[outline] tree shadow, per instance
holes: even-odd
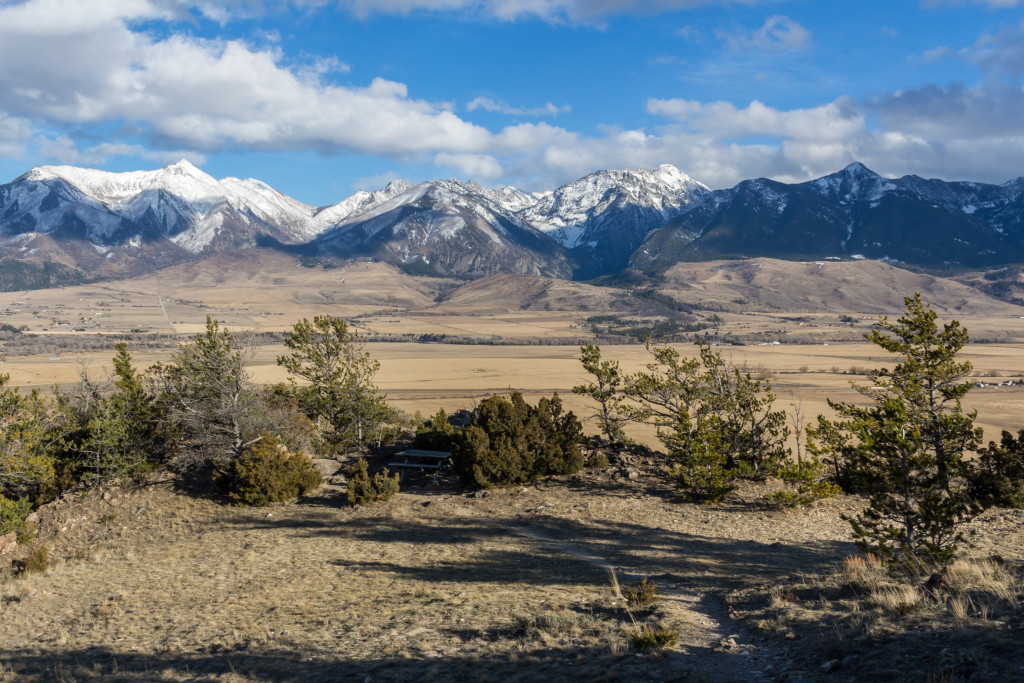
[[[852,542],[818,541],[810,543],[772,542],[719,538],[652,527],[636,523],[597,520],[579,521],[540,515],[526,519],[502,519],[475,517],[387,518],[360,518],[340,524],[311,513],[300,517],[240,519],[232,523],[255,529],[290,529],[309,536],[340,540],[369,541],[378,544],[472,546],[474,551],[428,565],[414,560],[404,563],[380,561],[358,562],[338,559],[336,563],[406,576],[413,580],[446,583],[473,582],[554,584],[571,583],[607,584],[608,578],[606,565],[628,574],[660,576],[694,590],[730,590],[749,585],[751,577],[772,580],[799,571],[826,570],[856,549]]]
[[[118,651],[111,647],[95,647],[77,650],[0,651],[5,673],[21,681],[62,681],[81,680],[173,682],[227,678],[270,683],[297,681],[312,683],[335,681],[477,681],[510,681],[514,682],[594,680],[599,681],[634,680],[685,680],[696,674],[694,661],[681,652],[666,652],[656,655],[637,656],[632,652],[612,653],[607,646],[571,647],[562,648],[531,644],[521,653],[492,655],[464,654],[385,656],[375,659],[341,656],[331,653],[295,649],[264,651],[242,648],[189,653],[132,653]],[[699,681],[728,680],[711,670],[699,671]],[[468,638],[477,638],[477,633],[465,633]],[[723,653],[722,658],[735,656]]]

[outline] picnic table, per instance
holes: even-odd
[[[399,474],[399,481],[403,480],[405,472],[410,469],[425,470],[434,470],[434,481],[436,481],[438,471],[444,463],[449,461],[451,457],[451,452],[416,449],[406,449],[395,454],[396,458],[401,459],[387,464],[388,468],[396,468]]]

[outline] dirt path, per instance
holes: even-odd
[[[770,648],[764,642],[758,648],[751,634],[734,623],[721,599],[709,593],[685,589],[684,585],[661,582],[658,589],[658,598],[673,623],[686,624],[679,631],[679,640],[675,648],[688,657],[691,666],[701,672],[702,680],[745,681],[777,681],[778,672],[790,670],[787,653],[780,647]],[[648,576],[631,568],[615,566],[612,562],[576,544],[555,538],[542,528],[523,521],[491,517],[489,522],[536,543],[540,553],[557,553],[607,572],[609,585],[637,583]],[[462,517],[475,517],[474,512],[466,508],[457,508],[456,514]]]

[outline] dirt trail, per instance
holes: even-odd
[[[778,674],[791,669],[788,654],[780,647],[769,648],[766,644],[756,645],[752,635],[733,621],[721,599],[707,592],[689,590],[681,584],[658,582],[658,597],[662,604],[662,611],[671,614],[673,622],[686,625],[679,632],[679,640],[675,648],[687,656],[691,665],[701,673],[702,680],[745,681],[773,681],[778,679]],[[607,572],[610,586],[615,582],[622,585],[639,582],[648,576],[633,568],[621,567],[579,545],[556,538],[542,528],[522,520],[488,517],[488,522],[537,543],[539,552],[555,552]],[[480,517],[472,508],[455,508],[455,514],[461,517]]]

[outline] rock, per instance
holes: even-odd
[[[822,663],[819,667],[819,671],[822,673],[831,673],[839,669],[841,664],[839,659],[832,659]]]
[[[859,660],[859,656],[852,654],[848,655],[841,660],[841,666],[843,669],[847,669],[855,667]]]
[[[30,523],[39,523],[39,514],[36,512],[32,512],[26,517],[26,521]]]
[[[7,554],[13,551],[17,546],[17,535],[14,531],[0,537],[0,555]]]
[[[636,480],[640,476],[636,470],[628,469],[626,473],[627,478],[631,480]]]

